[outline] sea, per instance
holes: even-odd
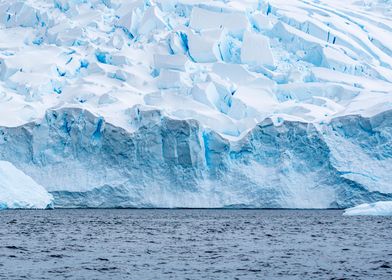
[[[302,279],[392,279],[392,217],[345,217],[340,210],[272,210],[166,209],[58,209],[54,210],[10,210],[0,211],[0,279],[99,279],[111,280],[126,279]]]

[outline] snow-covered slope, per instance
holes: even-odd
[[[108,0],[46,0],[0,1],[0,158],[12,162],[53,194],[57,206],[77,207],[81,206],[108,207],[122,206],[203,207],[241,206],[260,207],[344,207],[371,201],[392,199],[392,44],[389,39],[392,34],[392,4],[387,1],[293,1],[274,0],[268,1],[138,0],[130,1]]]
[[[369,204],[365,203],[352,208],[346,209],[343,215],[350,216],[392,216],[392,201],[379,201],[381,202],[377,202]]]
[[[18,169],[10,163],[5,161],[0,161],[0,209],[15,208],[37,208],[44,209],[51,206],[53,198],[43,187],[39,185],[31,178]]]

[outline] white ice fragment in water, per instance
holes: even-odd
[[[0,208],[37,208],[44,209],[51,205],[53,197],[45,189],[45,188],[38,184],[30,177],[20,170],[15,167],[12,163],[5,161],[0,161]]]
[[[361,215],[366,216],[392,216],[392,201],[378,201],[380,202],[373,203],[367,204],[369,203],[362,204],[352,208],[346,209],[343,215],[348,216],[357,216]]]

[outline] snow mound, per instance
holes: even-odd
[[[0,161],[0,209],[15,208],[24,208],[45,209],[51,205],[53,197],[45,189],[45,188],[38,184],[30,177],[18,169],[11,163],[4,161]]]
[[[362,204],[355,207],[351,208],[345,210],[344,215],[349,216],[356,216],[360,215],[373,216],[392,216],[392,201],[381,201],[379,202],[373,203],[367,204],[369,203]]]

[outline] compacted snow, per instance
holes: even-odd
[[[82,0],[36,0],[18,1],[0,0],[0,159],[12,162],[53,194],[56,207],[79,207],[287,207],[314,208],[345,207],[364,202],[392,199],[392,47],[392,4],[387,1],[353,1],[247,0],[243,1],[179,0]]]
[[[19,170],[11,163],[4,161],[0,161],[0,209],[9,208],[39,208],[44,209],[51,205],[53,197],[41,186],[37,184],[34,180]]]
[[[363,215],[376,216],[392,216],[392,201],[382,201],[378,202],[369,204],[367,203],[351,208],[345,210],[344,215],[349,216]]]

